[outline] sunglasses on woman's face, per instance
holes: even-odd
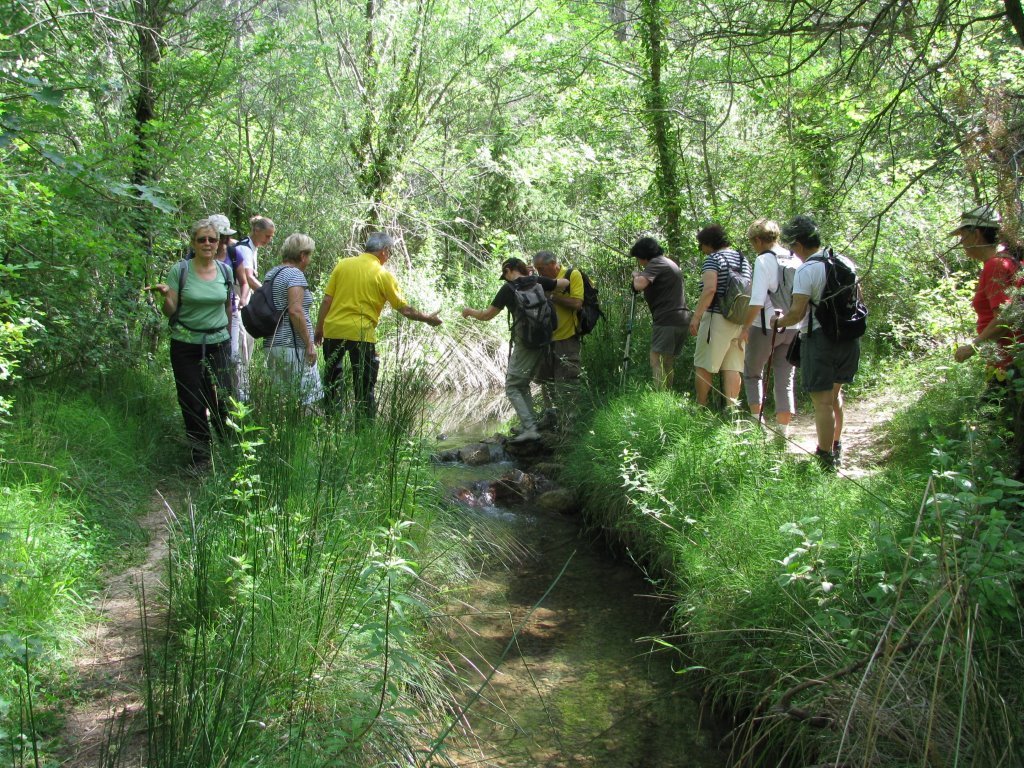
[[[215,244],[219,243],[219,237],[196,237],[196,244]]]

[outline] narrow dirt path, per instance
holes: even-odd
[[[854,400],[847,400],[844,406],[843,455],[842,474],[852,477],[862,477],[870,474],[887,459],[889,447],[885,444],[881,429],[893,416],[898,403],[895,398],[880,398],[870,395]],[[817,446],[813,413],[808,409],[798,413],[793,422],[786,452],[811,458]]]
[[[137,522],[150,536],[144,562],[110,578],[105,589],[98,597],[95,605],[99,618],[88,629],[84,636],[85,645],[75,664],[79,679],[77,704],[67,715],[62,738],[63,745],[62,765],[72,768],[92,768],[99,765],[143,765],[146,740],[143,704],[144,652],[140,603],[144,591],[148,606],[149,622],[154,620],[153,608],[163,587],[163,565],[168,552],[168,522],[173,516],[172,507],[158,489],[153,495],[147,514]]]

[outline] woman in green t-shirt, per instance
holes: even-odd
[[[170,358],[187,438],[190,444],[192,467],[205,470],[210,460],[211,426],[222,436],[227,413],[227,397],[230,392],[230,357],[231,277],[229,268],[216,259],[220,237],[214,223],[205,218],[193,224],[190,231],[194,258],[178,261],[169,271],[166,281],[150,288],[163,296],[162,312],[171,320]]]

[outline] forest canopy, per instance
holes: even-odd
[[[958,324],[919,314],[956,289],[950,282],[952,242],[942,238],[959,211],[991,201],[1003,212],[1011,241],[1019,231],[1020,80],[1023,74],[1016,2],[761,2],[704,4],[677,0],[594,3],[372,0],[357,2],[60,1],[15,3],[0,42],[0,178],[4,376],[18,363],[26,377],[107,365],[152,349],[163,322],[138,289],[181,254],[183,229],[197,217],[219,210],[240,224],[256,213],[273,217],[282,233],[305,231],[317,238],[320,274],[376,227],[401,232],[404,266],[427,269],[441,286],[459,293],[477,290],[477,269],[506,255],[546,247],[615,277],[629,242],[643,231],[665,238],[672,256],[695,271],[697,255],[691,232],[713,220],[738,236],[755,217],[814,213],[832,242],[867,266],[866,286],[876,310],[873,337],[881,352],[913,352]]]

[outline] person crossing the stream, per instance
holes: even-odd
[[[551,293],[550,300],[555,312],[557,322],[547,354],[541,366],[540,377],[545,407],[545,417],[554,419],[560,411],[563,418],[572,410],[573,390],[581,375],[581,342],[579,313],[583,306],[584,296],[584,280],[581,270],[560,265],[557,258],[551,251],[541,250],[533,256],[533,266],[538,275],[554,279],[563,278],[569,280],[569,287],[565,291],[557,290]]]
[[[522,430],[511,442],[520,443],[540,439],[532,401],[531,384],[543,361],[551,341],[552,328],[548,328],[547,340],[534,343],[531,339],[532,320],[523,304],[532,301],[531,293],[547,304],[547,297],[540,298],[540,293],[549,294],[555,291],[569,291],[570,280],[533,275],[525,262],[517,258],[509,258],[501,264],[501,278],[504,282],[489,306],[484,309],[462,308],[461,316],[484,322],[490,321],[504,309],[508,310],[511,320],[511,347],[506,378],[506,394],[522,424]],[[553,312],[548,305],[548,312],[553,320]]]

